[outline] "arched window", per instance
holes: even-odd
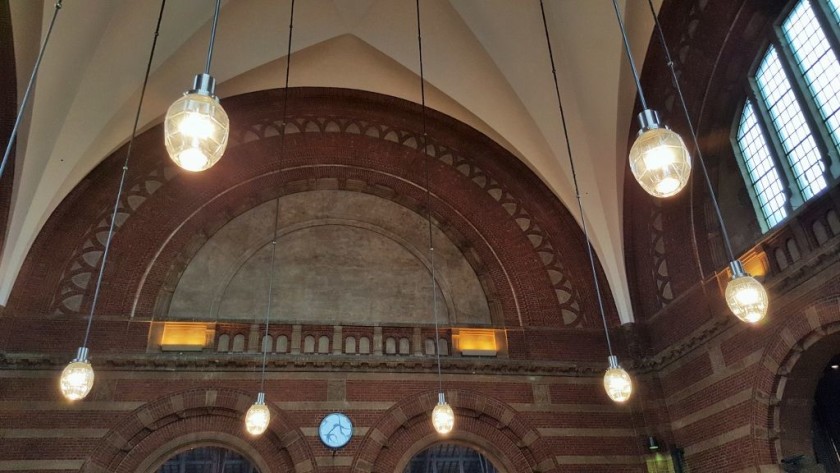
[[[345,343],[344,352],[348,354],[355,354],[356,352],[356,341],[354,337],[348,337],[345,339]]]
[[[388,337],[385,341],[385,354],[396,354],[396,341],[393,337]]]
[[[272,350],[273,344],[273,340],[271,336],[269,335],[264,335],[262,339],[262,345],[261,350],[267,352],[271,352]]]
[[[432,446],[411,458],[402,473],[425,473],[429,472],[442,473],[495,473],[499,471],[489,459],[477,451],[465,446],[455,444],[443,443]]]
[[[408,339],[409,338],[400,338],[399,341],[399,354],[402,355],[409,355],[410,353],[410,343]]]
[[[738,118],[733,139],[744,179],[748,185],[755,209],[763,230],[767,231],[783,220],[801,205],[828,187],[828,182],[839,177],[830,172],[831,163],[835,163],[835,173],[840,167],[840,83],[836,80],[840,73],[840,62],[831,40],[838,39],[833,25],[840,22],[837,12],[838,0],[798,0],[778,24],[777,35],[764,52],[750,80],[751,90]]]
[[[259,471],[249,460],[237,453],[220,447],[199,447],[179,453],[168,460],[158,469],[156,473],[204,473],[208,472],[225,473],[259,473]]]

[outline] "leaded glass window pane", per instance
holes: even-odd
[[[840,147],[840,80],[840,65],[836,54],[831,48],[825,32],[821,27],[810,0],[800,1],[783,24],[782,28],[794,54],[796,62],[803,74],[836,146]]]
[[[809,199],[827,186],[824,176],[824,166],[821,154],[817,146],[800,105],[797,100],[790,81],[781,64],[779,55],[774,47],[770,47],[763,60],[756,74],[758,89],[766,104],[772,120],[772,124],[779,137],[799,188],[805,200]]]
[[[829,4],[834,14],[836,20],[840,23],[840,0],[829,0]]]
[[[754,105],[748,101],[745,105],[738,129],[737,140],[751,184],[754,189],[761,211],[768,226],[772,228],[788,215],[785,206],[787,199],[784,193],[784,188],[777,169],[771,156],[768,143],[759,125],[756,115]]]

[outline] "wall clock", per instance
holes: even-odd
[[[334,412],[326,415],[321,422],[318,430],[320,439],[328,448],[337,449],[344,447],[351,440],[353,433],[353,426],[351,420],[343,413]]]

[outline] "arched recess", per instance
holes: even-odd
[[[162,294],[173,290],[180,273],[205,241],[227,222],[260,203],[306,189],[336,189],[375,194],[425,215],[425,163],[429,163],[434,221],[468,257],[484,287],[492,289],[488,302],[508,326],[597,327],[597,313],[581,230],[567,210],[540,180],[517,158],[475,130],[442,114],[430,112],[428,159],[418,148],[422,129],[418,105],[394,98],[355,90],[304,88],[290,90],[285,156],[276,156],[282,128],[282,93],[272,89],[225,99],[233,128],[226,157],[212,169],[199,175],[176,171],[163,150],[160,126],[148,131],[135,140],[135,158],[123,200],[99,306],[104,313],[151,317]],[[101,164],[56,210],[40,233],[18,277],[8,306],[18,314],[85,313],[91,300],[95,269],[101,256],[113,193],[119,171],[122,149]],[[614,305],[608,304],[609,318],[618,323]],[[608,287],[599,268],[602,287]]]
[[[146,472],[176,453],[193,446],[214,445],[233,449],[245,455],[257,465],[263,473],[276,472],[304,473],[314,471],[314,457],[301,431],[287,419],[283,412],[271,406],[271,422],[267,431],[260,437],[250,439],[244,429],[243,418],[254,399],[246,393],[227,389],[192,389],[169,395],[144,405],[119,421],[117,426],[105,436],[80,470],[84,473],[123,473]]]
[[[823,370],[830,360],[840,352],[840,293],[822,299],[788,318],[775,333],[763,354],[756,378],[753,420],[757,432],[766,432],[763,442],[760,438],[756,442],[758,458],[770,458],[775,463],[786,457],[799,454],[812,455],[813,449],[812,426],[812,412],[817,386]]]
[[[425,391],[400,402],[386,412],[369,430],[360,445],[351,467],[351,472],[370,472],[401,471],[413,455],[441,441],[452,441],[466,445],[483,452],[510,473],[523,473],[556,471],[557,467],[548,447],[538,432],[519,417],[511,407],[500,401],[473,391],[459,390],[446,390],[445,394],[456,415],[455,429],[443,439],[435,432],[430,419],[430,414],[438,400],[436,391]]]

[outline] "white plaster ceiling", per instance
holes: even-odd
[[[14,196],[7,243],[0,262],[0,304],[5,304],[27,251],[52,211],[93,167],[128,140],[160,3],[156,0],[65,0],[36,84],[33,103],[19,137]],[[430,86],[427,105],[467,123],[496,140],[535,171],[578,218],[537,0],[422,0],[425,74]],[[622,209],[626,141],[635,94],[610,0],[547,0],[546,5],[560,81],[591,238],[606,273],[623,323],[633,321],[624,265]],[[414,2],[410,0],[303,0],[296,3],[291,86],[353,87],[419,102],[417,45]],[[222,97],[282,86],[288,28],[289,0],[234,0],[223,4],[211,72],[220,84],[218,91]],[[160,123],[168,105],[191,85],[193,75],[203,70],[213,7],[213,0],[180,0],[167,2],[140,127],[144,129]],[[40,42],[53,12],[53,1],[10,0],[18,77],[18,97],[22,97]],[[638,64],[643,62],[653,23],[645,0],[620,1]]]

